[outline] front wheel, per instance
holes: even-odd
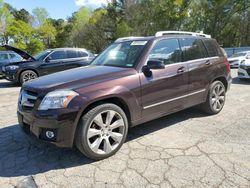
[[[214,81],[210,86],[207,97],[206,102],[202,104],[202,109],[206,112],[213,115],[219,113],[222,109],[225,103],[226,95],[226,90],[224,84],[220,81]]]
[[[34,79],[38,77],[38,76],[34,71],[30,70],[25,70],[27,71],[24,71],[21,73],[19,82],[22,84],[26,82]]]
[[[120,148],[126,139],[128,130],[128,121],[126,115],[122,109],[118,106],[113,104],[104,104],[97,106],[89,111],[85,114],[84,114],[79,123],[77,132],[76,137],[76,145],[79,150],[88,158],[96,160],[100,160],[106,158],[115,154]]]

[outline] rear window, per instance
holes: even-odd
[[[223,54],[219,48],[219,47],[216,41],[215,40],[207,39],[205,40],[203,40],[205,46],[207,50],[209,57],[222,56],[223,56]]]
[[[198,59],[207,57],[207,54],[206,49],[201,39],[189,38],[182,38],[184,39],[180,39],[180,43],[183,55],[183,61],[186,61]]]

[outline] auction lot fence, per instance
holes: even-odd
[[[228,56],[229,57],[233,55],[235,53],[243,51],[250,51],[250,47],[236,47],[234,48],[224,48],[224,49],[226,52]]]

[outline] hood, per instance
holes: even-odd
[[[27,52],[22,50],[18,48],[16,48],[12,46],[6,45],[1,46],[7,50],[13,51],[18,54],[23,58],[26,60],[31,60],[35,61],[36,59],[28,53]]]
[[[45,76],[39,78],[26,83],[23,86],[24,89],[27,89],[31,91],[38,92],[47,92],[52,91],[58,89],[71,89],[76,90],[79,88],[102,82],[116,78],[122,77],[133,74],[137,71],[135,69],[106,66],[97,66],[89,65],[91,66],[82,67],[56,73]]]

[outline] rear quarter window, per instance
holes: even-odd
[[[83,51],[78,51],[78,57],[88,57],[88,53],[87,53]]]
[[[215,40],[211,39],[204,39],[203,42],[207,50],[209,57],[224,56],[218,44]]]

